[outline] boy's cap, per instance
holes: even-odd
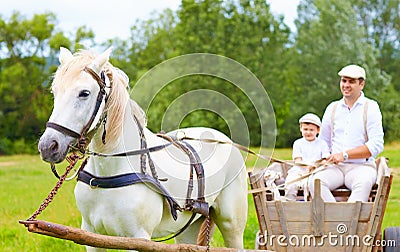
[[[366,74],[364,68],[361,67],[357,65],[349,65],[344,67],[338,72],[339,77],[340,76],[343,76],[352,78],[356,79],[361,78],[366,79]]]
[[[312,113],[308,113],[304,115],[299,119],[299,123],[311,123],[319,127],[321,127],[321,122],[320,118],[316,115]]]

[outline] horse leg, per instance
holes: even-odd
[[[89,252],[105,252],[108,250],[103,248],[98,248],[87,246],[86,247],[86,251]]]
[[[129,226],[131,226],[131,225],[124,222],[123,223],[122,221],[123,225],[118,225],[118,226],[111,229],[111,228],[108,230],[112,230],[112,235],[116,236],[125,237],[133,237],[146,239],[150,240],[152,238],[151,237],[148,231],[144,228],[137,228],[138,225],[132,225],[132,226],[136,226],[134,231],[130,230],[129,231]],[[83,218],[82,219],[82,223],[81,228],[86,231],[94,233],[98,233],[92,225]],[[106,249],[90,247],[91,246],[86,246],[87,251],[93,251],[100,252],[107,251]],[[112,222],[118,222],[118,218],[114,218]],[[147,218],[145,219],[150,220],[146,223],[150,222],[151,218]],[[155,214],[155,210],[153,213]]]
[[[141,238],[150,240],[151,238],[148,232],[145,231],[147,230],[141,229],[137,230],[136,229],[135,236],[130,236],[132,237]],[[89,224],[82,218],[82,223],[81,227],[82,229],[90,232],[95,233],[95,231],[91,225]],[[104,248],[99,248],[88,246],[86,246],[86,251],[89,252],[105,252],[108,250]],[[117,236],[125,237],[128,235],[125,233],[120,233],[122,234],[117,234]],[[131,251],[137,251],[135,250],[128,250]]]
[[[84,230],[94,233],[94,231],[91,225],[88,224],[84,219],[83,217],[82,219],[82,223],[81,228]],[[103,248],[99,248],[88,246],[84,246],[86,247],[86,251],[89,252],[106,252],[107,250]]]
[[[195,221],[185,230],[179,235],[176,237],[175,238],[175,243],[183,244],[197,244],[197,238],[202,224],[205,219],[204,217],[200,217]]]
[[[243,182],[240,178],[240,174],[236,179],[221,191],[212,207],[210,214],[218,227],[224,239],[225,245],[226,247],[243,249],[243,235],[246,224],[248,203],[247,198],[247,182],[244,178]]]

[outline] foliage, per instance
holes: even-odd
[[[392,75],[392,82],[396,90],[400,92],[400,44],[398,40],[400,36],[400,0],[376,0],[372,1],[352,0],[358,22],[364,30],[366,34],[365,39],[371,45],[378,50],[378,58],[380,69]]]
[[[267,91],[274,107],[277,129],[277,146],[291,146],[292,142],[299,136],[297,119],[304,113],[313,112],[322,116],[324,109],[330,101],[340,98],[337,73],[340,68],[347,64],[360,64],[366,68],[368,75],[367,85],[365,91],[366,95],[377,100],[381,104],[387,141],[392,141],[400,137],[396,129],[396,118],[400,117],[395,107],[399,98],[390,77],[398,72],[384,72],[381,66],[382,56],[376,43],[371,42],[369,31],[373,30],[379,22],[371,22],[368,27],[360,25],[362,13],[356,11],[358,7],[365,8],[365,1],[352,3],[338,0],[323,1],[306,0],[301,2],[298,10],[297,31],[292,42],[290,31],[279,17],[275,17],[270,13],[268,4],[261,1],[184,1],[176,15],[167,10],[157,18],[140,23],[133,27],[131,58],[139,58],[141,62],[133,62],[137,69],[133,83],[140,79],[142,73],[161,62],[179,55],[197,52],[207,52],[227,56],[241,63],[257,76]],[[159,121],[169,104],[180,95],[193,89],[206,88],[222,92],[239,105],[248,122],[253,145],[259,143],[260,134],[257,115],[253,113],[254,109],[239,92],[222,81],[197,76],[192,78],[174,81],[157,96],[153,103],[154,105],[148,112],[150,128],[156,131],[160,130]],[[218,128],[226,132],[225,125],[217,115],[204,112],[196,111],[186,117],[179,126],[200,125]],[[386,26],[390,26],[391,34],[395,34],[395,20],[392,16],[386,18]],[[396,36],[387,36],[382,38],[395,49]],[[381,12],[382,3],[369,8],[368,12]],[[385,5],[389,12],[393,4]],[[223,91],[215,87],[226,87]]]
[[[0,50],[1,54],[0,61],[0,96],[3,100],[0,104],[0,154],[25,153],[33,153],[36,148],[35,144],[50,114],[52,101],[49,89],[51,75],[54,71],[55,53],[62,46],[70,47],[72,43],[62,32],[57,32],[55,28],[56,20],[55,15],[50,13],[34,15],[31,19],[27,19],[16,11],[7,21],[0,18]],[[80,43],[87,38],[93,37],[93,33],[82,28],[78,28],[74,46],[78,48],[82,47]]]
[[[269,11],[269,5],[263,1],[187,1],[182,1],[182,5],[175,16],[168,9],[157,19],[144,22],[133,28],[131,56],[129,58],[139,58],[140,62],[135,62],[138,70],[136,76],[140,78],[140,73],[161,62],[179,55],[194,53],[208,53],[225,56],[234,60],[248,68],[263,84],[269,95],[275,111],[281,117],[285,117],[288,109],[288,102],[282,102],[282,96],[291,96],[291,85],[284,86],[283,93],[281,83],[291,77],[285,74],[291,70],[284,70],[284,74],[280,71],[289,57],[290,51],[288,47],[290,30],[284,24],[282,19],[276,20]],[[149,120],[149,127],[155,131],[160,130],[160,116],[178,96],[194,90],[203,89],[212,90],[224,94],[237,105],[245,118],[250,130],[250,137],[252,145],[260,145],[262,136],[263,132],[260,129],[260,119],[248,97],[236,87],[221,79],[209,76],[192,76],[173,81],[161,92],[157,96],[153,102],[154,106],[148,112]],[[217,128],[230,135],[223,118],[235,118],[231,111],[224,110],[219,114],[206,112],[202,111],[193,111],[185,117],[180,126],[199,125]],[[201,107],[209,108],[214,106],[212,99],[201,100]],[[282,125],[283,120],[278,120],[278,127]],[[271,120],[266,117],[261,120]]]
[[[137,20],[131,31],[131,36],[128,40],[112,39],[104,42],[101,47],[113,45],[112,63],[123,70],[131,79],[132,88],[145,78],[148,71],[164,61],[174,59],[178,56],[195,53],[208,53],[225,57],[243,65],[258,79],[268,94],[274,110],[256,114],[254,102],[263,102],[257,95],[249,99],[245,89],[239,88],[228,81],[209,75],[192,75],[173,80],[153,97],[149,97],[144,93],[134,97],[139,103],[150,102],[147,112],[149,127],[152,131],[169,130],[173,127],[206,126],[219,129],[232,137],[236,141],[243,143],[242,136],[236,137],[230,126],[240,119],[234,111],[213,100],[213,95],[186,100],[179,106],[178,100],[198,90],[207,90],[221,94],[236,105],[245,119],[250,136],[250,145],[265,145],[262,139],[269,139],[276,134],[276,146],[288,148],[299,135],[297,119],[306,112],[313,112],[321,116],[328,103],[340,97],[336,72],[345,65],[352,63],[361,65],[367,69],[366,95],[378,101],[382,110],[386,143],[400,139],[400,131],[397,126],[400,118],[400,71],[399,16],[400,0],[353,0],[349,1],[335,0],[300,0],[295,31],[291,31],[283,21],[284,17],[272,15],[268,2],[257,0],[183,0],[177,11],[167,9],[160,13],[155,13],[149,20]],[[67,34],[57,28],[57,18],[53,13],[36,14],[30,19],[16,12],[6,20],[0,16],[0,117],[0,154],[36,152],[36,144],[52,109],[52,99],[49,90],[52,75],[58,64],[57,57],[60,45],[73,50],[97,46],[94,42],[95,34],[85,26],[79,27],[74,34]],[[265,122],[274,122],[269,132],[263,132],[260,125]],[[242,72],[231,72],[232,76],[244,78]],[[201,64],[190,62],[190,67],[201,69]],[[150,94],[153,83],[149,83],[144,90]],[[167,120],[174,121],[166,126]]]

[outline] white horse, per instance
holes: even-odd
[[[52,85],[52,91],[54,95],[54,107],[45,131],[41,137],[38,146],[42,160],[52,163],[58,163],[65,159],[70,146],[75,144],[83,131],[95,132],[88,147],[93,152],[112,154],[141,149],[141,125],[148,148],[163,145],[167,146],[162,149],[149,153],[159,178],[158,182],[181,207],[185,206],[190,168],[189,157],[181,149],[156,135],[146,128],[145,114],[134,101],[130,100],[128,90],[128,77],[120,70],[109,64],[110,49],[99,55],[83,50],[73,55],[68,49],[61,48],[59,57],[60,65],[56,71]],[[171,213],[171,206],[167,203],[165,195],[148,183],[139,183],[113,188],[97,188],[93,186],[96,179],[91,178],[88,184],[78,180],[75,190],[76,203],[82,215],[82,229],[100,234],[151,239],[175,234],[182,229],[192,216],[190,211],[179,211],[175,221]],[[247,175],[243,158],[239,150],[231,145],[193,140],[187,141],[196,151],[204,167],[205,200],[208,204],[210,216],[221,232],[227,247],[243,248],[243,237],[247,216]],[[141,154],[121,157],[111,157],[91,156],[84,170],[89,173],[98,177],[107,177],[131,173],[142,174],[141,163]],[[213,129],[197,127],[182,129],[169,133],[168,136],[183,135],[194,138],[212,138],[223,141],[231,141],[227,136]],[[177,243],[196,243],[203,222],[206,218],[198,213],[189,227],[174,238]],[[198,181],[194,174],[194,188],[191,199],[197,199]],[[148,159],[145,169],[151,175]],[[92,250],[101,251],[101,249],[87,247],[88,251]],[[105,96],[99,95],[101,89],[105,91]]]

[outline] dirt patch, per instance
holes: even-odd
[[[400,172],[400,169],[398,168],[390,168],[390,171],[393,176],[399,176]]]
[[[12,166],[16,164],[15,162],[10,161],[8,162],[0,162],[0,167]]]

